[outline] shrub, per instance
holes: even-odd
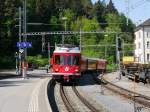
[[[48,63],[48,59],[46,58],[44,58],[40,55],[36,55],[38,56],[28,56],[27,59],[28,63],[36,65],[41,67],[47,65]]]

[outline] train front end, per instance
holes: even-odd
[[[80,51],[78,47],[64,46],[57,46],[54,51],[53,56],[51,61],[52,65],[52,73],[51,73],[53,78],[57,80],[65,81],[69,82],[70,81],[74,81],[79,79],[81,75],[80,66],[81,55]]]

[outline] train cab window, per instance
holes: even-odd
[[[68,60],[66,61],[68,61],[68,65],[73,65],[73,56],[68,56]]]
[[[79,56],[68,56],[68,65],[79,65]]]
[[[55,58],[55,64],[65,65],[66,63],[65,59],[66,57],[67,56],[56,55]]]

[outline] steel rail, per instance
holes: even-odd
[[[75,86],[72,86],[72,88],[77,97],[89,108],[92,112],[99,112],[99,110],[97,109],[92,105],[82,96],[81,95],[78,91]]]
[[[65,106],[66,106],[66,107],[68,111],[69,112],[77,112],[75,110],[69,101],[66,93],[65,92],[63,85],[60,85],[60,94]]]
[[[99,84],[103,84],[103,88],[104,87],[110,90],[123,96],[138,103],[143,105],[149,108],[150,108],[150,97],[140,94],[136,92],[131,91],[121,87],[110,82],[103,77],[102,77],[101,81],[99,78],[94,77],[94,75],[92,75],[94,80]]]

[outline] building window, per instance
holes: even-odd
[[[139,38],[141,38],[141,33],[139,31]]]
[[[147,61],[150,61],[150,54],[147,54]]]
[[[147,44],[147,48],[150,48],[150,42],[148,40]]]
[[[150,38],[150,32],[147,32],[147,38]]]
[[[140,49],[141,45],[139,41],[138,46],[139,50]]]

